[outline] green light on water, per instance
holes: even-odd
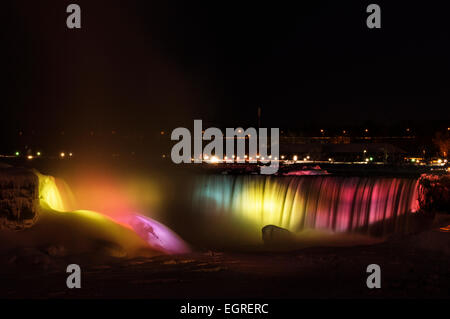
[[[371,160],[369,161],[373,161],[373,157],[368,158]]]
[[[15,154],[17,156],[21,155],[20,154],[20,152],[16,151]]]
[[[37,152],[37,154],[36,152],[37,156],[41,156],[41,152]]]

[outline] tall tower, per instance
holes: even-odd
[[[257,114],[258,122],[258,130],[261,126],[261,108],[262,107],[258,106]]]

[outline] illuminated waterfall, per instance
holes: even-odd
[[[73,210],[75,203],[74,197],[68,185],[63,181],[54,177],[41,174],[35,170],[39,180],[39,195],[41,207],[50,209],[52,212],[66,214],[70,214],[75,217],[88,221],[94,227],[98,227],[98,230],[107,228],[111,232],[118,234],[123,233],[124,229],[132,230],[154,250],[172,254],[185,253],[190,251],[189,246],[176,234],[164,225],[148,217],[126,210],[118,214],[111,216],[97,212],[86,210]],[[126,243],[126,245],[132,245],[132,243]]]
[[[74,197],[69,187],[64,181],[58,180],[52,176],[40,174],[39,172],[35,171],[33,172],[38,176],[39,184],[39,197],[42,204],[47,205],[53,210],[62,212],[71,210],[75,202]]]
[[[389,231],[394,231],[400,227],[399,218],[410,212],[414,212],[418,209],[417,194],[417,180],[410,178],[364,177],[310,176],[275,177],[271,176],[214,176],[203,176],[196,185],[194,197],[194,207],[207,215],[216,214],[222,216],[228,216],[237,222],[241,221],[254,226],[258,229],[269,224],[276,225],[297,232],[308,229],[325,230],[336,232],[368,232],[373,225],[381,225]]]

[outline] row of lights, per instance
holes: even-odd
[[[60,158],[64,158],[68,155],[70,157],[74,156],[73,155],[73,153],[71,152],[67,154],[65,152],[61,152],[59,155]],[[36,157],[40,157],[42,154],[42,153],[38,151],[35,156],[31,155],[27,155],[27,159],[33,159],[36,155]],[[18,157],[20,156],[20,152],[18,151],[16,151],[15,154],[16,157]]]
[[[218,157],[214,156],[213,155],[210,159],[209,156],[205,155],[203,159],[212,163],[217,163],[221,161]],[[299,161],[298,155],[294,155],[291,159],[295,162]],[[366,159],[365,157],[365,162],[370,162],[374,160],[374,158],[372,157],[367,157]],[[307,156],[303,158],[304,162],[308,161],[312,161],[310,156]],[[239,160],[240,158],[238,155],[237,158],[234,154],[231,158]],[[252,157],[248,158],[247,154],[243,157],[246,159],[252,160]],[[333,158],[328,158],[328,162],[333,162]],[[285,156],[283,155],[282,154],[281,159],[281,160],[285,160]],[[225,156],[224,161],[225,161],[229,160],[227,156]],[[273,157],[269,154],[268,159],[270,159]],[[263,157],[261,157],[261,161],[262,160],[266,159]],[[255,158],[260,158],[258,154]],[[275,156],[274,160],[278,160],[277,156],[276,158]],[[194,158],[191,158],[191,161],[194,161]],[[164,154],[163,157],[165,157]]]
[[[211,159],[208,155],[204,155],[206,156],[203,156],[203,160],[209,161],[213,163],[217,163],[221,161],[227,161],[232,160],[227,156],[225,156],[223,160],[221,160],[216,156],[212,156]],[[243,159],[251,161],[252,160],[254,160],[254,158],[247,155],[244,155]],[[266,158],[264,156],[260,157],[260,155],[256,155],[255,158],[256,159],[265,160]],[[241,159],[239,156],[233,155],[232,154],[232,159],[240,160]],[[266,157],[268,158],[267,159],[272,159],[272,155],[270,155]],[[278,157],[274,157],[274,160],[278,160]],[[193,161],[196,159],[192,158],[191,157],[191,161]],[[282,159],[284,159],[284,156],[282,156]],[[165,155],[162,156],[165,157]],[[199,158],[202,159],[202,157]]]
[[[200,156],[199,159],[202,159],[213,163],[217,163],[223,161],[238,160],[242,159],[241,157],[234,155],[230,158],[227,156],[224,157],[223,160],[220,159],[216,156],[212,156],[211,158],[207,155],[203,156]],[[272,159],[272,155],[268,155],[267,158],[263,156],[257,155],[256,154],[255,159],[266,160],[270,160]],[[254,158],[247,155],[244,155],[243,159],[251,161],[252,160],[254,160]],[[309,161],[311,156],[307,156],[303,158],[303,161]],[[298,161],[298,156],[294,155],[292,158],[293,161]],[[287,160],[285,155],[281,155],[280,160]],[[162,158],[166,158],[166,154],[162,154]],[[273,160],[278,160],[278,157],[274,157]],[[191,161],[195,161],[195,159],[191,157]],[[332,161],[331,157],[328,161]]]
[[[325,133],[325,130],[324,129],[320,129],[320,133],[323,134]],[[406,128],[406,132],[409,132],[407,133],[411,132],[411,129],[410,128]],[[364,132],[367,133],[369,132],[369,129],[365,128],[367,129],[364,129]],[[342,131],[343,134],[347,134],[348,132],[345,130]],[[448,129],[450,132],[450,127]]]
[[[323,134],[325,133],[325,130],[324,129],[320,129],[320,133]],[[365,128],[367,129],[364,129],[364,132],[367,133],[369,132],[369,129]],[[347,134],[348,132],[345,130],[342,131],[343,134]],[[409,129],[406,130],[409,132]]]

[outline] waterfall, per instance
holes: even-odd
[[[202,176],[197,182],[194,193],[194,208],[204,214],[221,216],[252,225],[259,229],[266,225],[271,224],[296,232],[309,229],[320,230],[326,230],[338,233],[347,232],[372,233],[375,228],[383,233],[395,231],[402,228],[406,215],[418,209],[417,193],[418,185],[416,178],[369,177],[309,176],[262,176],[248,175],[244,176],[214,175],[212,176]]]
[[[96,228],[100,233],[102,229],[111,230],[109,233],[113,233],[115,237],[121,239],[121,243],[125,243],[126,247],[134,245],[132,241],[125,237],[115,236],[119,233],[125,233],[128,229],[132,230],[154,250],[170,254],[186,253],[190,251],[189,246],[175,233],[171,229],[159,222],[149,217],[134,212],[130,209],[126,209],[120,213],[112,216],[99,212],[83,209],[76,208],[76,201],[70,187],[61,179],[57,179],[52,176],[44,175],[34,171],[38,178],[39,182],[39,194],[40,204],[43,209],[43,213],[47,215],[55,215],[55,213],[73,217],[80,224],[84,223],[84,227],[91,226]]]

